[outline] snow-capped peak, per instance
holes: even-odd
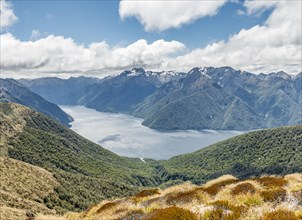
[[[128,75],[129,76],[136,76],[145,74],[145,70],[142,68],[132,68],[132,69]]]
[[[210,79],[213,78],[209,75],[208,74],[208,68],[206,67],[196,67],[194,68],[190,71],[187,73],[190,74],[197,71],[198,72],[202,75]]]

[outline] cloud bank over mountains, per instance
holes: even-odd
[[[260,13],[269,8],[274,7],[273,12],[266,21],[264,25],[257,25],[249,29],[242,29],[240,32],[229,37],[228,41],[221,41],[208,45],[204,48],[197,49],[189,53],[172,60],[167,66],[180,67],[180,63],[187,66],[185,67],[202,65],[209,66],[221,66],[228,65],[238,69],[242,69],[254,72],[266,72],[282,70],[293,73],[297,72],[301,72],[301,20],[301,1],[281,1],[277,2],[261,1],[260,3],[256,1],[249,1],[245,3],[247,9],[247,13],[251,14]]]
[[[167,41],[162,39],[152,42],[141,39],[127,46],[115,46],[109,45],[105,42],[96,42],[87,46],[76,43],[73,39],[62,36],[49,36],[34,40],[24,41],[19,40],[10,33],[2,33],[0,37],[1,45],[1,68],[6,77],[11,73],[22,72],[30,76],[39,72],[44,75],[50,73],[99,73],[99,74],[117,71],[137,66],[142,66],[149,69],[173,70],[186,71],[195,66],[231,66],[237,69],[258,73],[284,70],[289,73],[301,73],[301,22],[301,1],[262,1],[250,0],[244,2],[245,16],[255,16],[269,9],[273,10],[264,24],[241,30],[224,41],[218,41],[201,48],[188,51],[183,43],[178,41]],[[201,2],[194,1],[178,2],[159,2],[151,3],[145,0],[136,5],[131,1],[120,1],[119,15],[124,19],[129,16],[134,16],[143,24],[146,31],[161,31],[171,28],[175,28],[206,16],[214,16],[225,3],[225,1]],[[8,28],[18,19],[12,10],[12,6],[5,1],[1,0],[1,28]]]
[[[181,50],[185,47],[182,43],[175,41],[168,42],[163,40],[159,40],[152,43],[148,44],[146,40],[139,40],[126,47],[111,47],[105,42],[94,43],[86,47],[76,43],[70,38],[65,38],[61,36],[55,36],[51,35],[45,38],[34,41],[21,41],[17,39],[10,33],[1,35],[1,42],[5,42],[1,47],[1,54],[5,54],[1,58],[1,65],[4,70],[33,70],[45,72],[73,72],[80,71],[85,72],[89,71],[122,69],[141,65],[145,66],[156,67],[165,62],[171,54],[175,53]]]

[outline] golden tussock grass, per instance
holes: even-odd
[[[92,207],[88,210],[81,213],[70,213],[65,215],[65,218],[71,220],[85,219],[94,220],[108,220],[115,219],[126,220],[130,219],[167,220],[182,219],[195,220],[282,220],[296,220],[301,219],[302,215],[301,191],[302,189],[302,174],[292,174],[284,177],[274,176],[267,176],[259,178],[254,178],[246,180],[238,180],[237,178],[227,175],[200,186],[188,182],[175,186],[164,189],[147,189],[131,197],[118,200],[104,201],[100,204]]]
[[[285,210],[274,210],[276,211],[267,212],[269,213],[264,213],[263,218],[263,220],[297,220],[301,219],[297,217],[293,211]]]

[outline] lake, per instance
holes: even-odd
[[[95,110],[87,108],[83,106],[60,106],[63,110],[72,116],[74,120],[71,124],[71,129],[88,139],[119,155],[131,157],[162,159],[167,159],[177,155],[193,152],[206,146],[243,133],[245,133],[240,131],[222,131],[204,130],[200,131],[192,130],[186,130],[167,132],[162,132],[151,129],[142,125],[143,119],[124,114],[99,112]]]

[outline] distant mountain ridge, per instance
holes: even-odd
[[[78,104],[101,111],[125,113],[144,118],[143,124],[151,128],[162,130],[190,129],[245,130],[300,124],[302,123],[302,73],[292,76],[284,72],[257,75],[247,72],[235,70],[230,67],[215,68],[211,67],[195,67],[187,73],[169,71],[158,72],[146,71],[142,68],[135,68],[123,72],[119,75],[102,79],[88,78],[84,77],[76,78],[51,80],[47,78],[32,80],[19,80],[33,91],[58,104]],[[63,85],[64,90],[60,89]],[[62,98],[63,93],[66,97]]]
[[[71,116],[66,113],[55,104],[48,101],[43,98],[39,95],[31,91],[18,81],[11,79],[0,79],[0,102],[13,102],[17,103],[33,108],[38,111],[59,121],[63,124],[67,126],[73,120]]]
[[[45,77],[47,78],[32,79],[34,80],[27,79],[23,79],[17,80],[21,83],[27,87],[32,91],[40,95],[50,101],[59,105],[63,104],[67,105],[71,105],[75,103],[80,99],[83,94],[81,93],[84,88],[89,85],[97,83],[101,80],[97,78],[87,77],[72,77],[68,79],[62,79],[55,77]]]

